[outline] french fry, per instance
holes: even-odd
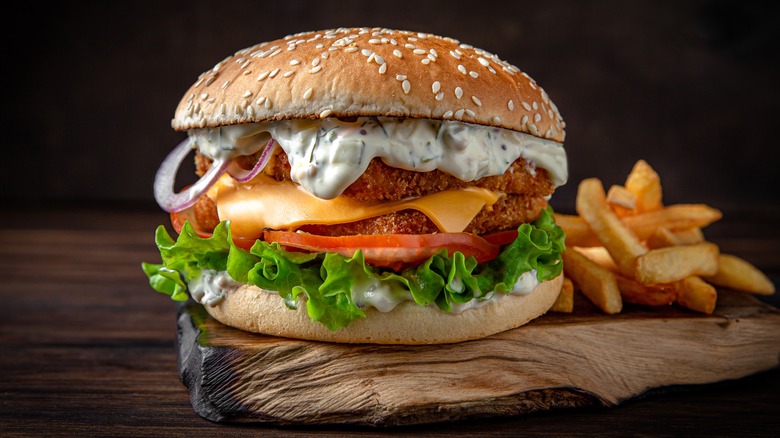
[[[576,251],[568,250],[563,253],[564,272],[580,289],[587,298],[603,311],[608,314],[620,313],[622,309],[622,298],[614,274],[607,269],[598,265]]]
[[[678,292],[674,285],[668,284],[644,285],[632,279],[616,274],[616,278],[623,301],[627,303],[649,306],[661,306],[673,304],[677,299]]]
[[[628,176],[625,185],[626,189],[631,192],[636,196],[636,210],[638,213],[656,210],[662,208],[662,188],[660,182],[660,178],[653,168],[645,160],[639,160],[635,164]]]
[[[636,259],[635,279],[643,284],[669,283],[682,280],[693,275],[714,275],[718,269],[718,261],[719,249],[717,245],[707,242],[699,244],[668,247],[651,250]]]
[[[704,241],[704,237],[700,228],[690,228],[676,231],[672,231],[664,227],[660,227],[647,239],[646,244],[650,249],[660,248],[672,246],[687,245],[705,242]]]
[[[550,309],[550,311],[565,313],[569,313],[573,312],[574,302],[574,287],[571,279],[564,276],[562,288],[554,304]]]
[[[595,263],[614,272],[618,272],[620,270],[604,246],[596,246],[594,247],[573,247],[572,249],[579,252]]]
[[[620,217],[636,213],[636,203],[637,199],[635,194],[624,187],[625,186],[614,185],[608,190],[606,198],[607,202],[616,214]]]
[[[554,215],[556,224],[562,228],[565,234],[565,242],[567,246],[581,246],[585,247],[592,246],[601,246],[601,244],[586,222],[578,216],[556,213]]]
[[[717,300],[717,293],[715,288],[697,276],[691,276],[680,281],[674,284],[677,288],[677,303],[682,306],[692,310],[707,314],[712,314],[714,310]]]
[[[649,249],[665,248],[666,247],[677,246],[681,244],[680,241],[674,233],[665,227],[660,227],[646,240],[646,244]]]
[[[770,295],[775,293],[775,287],[771,280],[757,268],[748,262],[738,257],[727,254],[720,254],[717,274],[703,278],[708,282],[720,286],[742,291],[764,295]]]
[[[704,242],[705,240],[702,230],[698,227],[690,227],[692,228],[679,229],[672,231],[673,234],[677,240],[678,245],[688,245],[700,243]]]
[[[722,218],[722,213],[718,210],[706,205],[700,204],[679,204],[662,208],[657,210],[631,216],[627,216],[622,219],[626,226],[641,240],[646,240],[654,233],[657,228],[664,227],[674,231],[682,229],[694,228],[702,228]]]
[[[579,214],[589,226],[602,244],[608,251],[619,267],[621,272],[629,276],[633,276],[637,258],[648,251],[639,240],[623,223],[611,209],[607,206],[605,193],[601,181],[595,178],[590,178],[582,181],[579,185],[576,201],[576,209]]]

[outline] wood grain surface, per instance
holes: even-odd
[[[583,300],[578,300],[576,315],[549,313],[525,326],[479,340],[447,345],[413,346],[352,345],[303,341],[247,333],[227,327],[210,317],[199,304],[191,302],[182,306],[179,312],[180,371],[196,412],[213,421],[291,424],[354,424],[388,426],[438,422],[504,415],[514,415],[549,409],[598,405],[611,407],[654,388],[717,382],[739,378],[776,367],[780,358],[780,311],[745,294],[720,291],[718,310],[709,317],[674,308],[652,309],[628,308],[618,316],[605,316]]]
[[[272,436],[385,436],[388,430],[355,425],[291,426],[214,423],[201,417],[192,406],[188,389],[181,383],[177,361],[177,304],[150,289],[139,262],[159,260],[153,243],[153,229],[168,219],[153,206],[142,210],[134,206],[102,205],[35,208],[0,208],[0,264],[3,274],[0,296],[0,436],[26,436]],[[449,422],[393,427],[389,431],[399,435],[472,436],[625,436],[774,436],[780,428],[780,369],[776,369],[714,384],[679,385],[650,391],[612,407],[597,405],[486,418],[478,417]],[[777,284],[780,277],[780,238],[776,225],[780,217],[726,212],[725,219],[712,227],[707,236],[727,251],[746,257],[763,268]],[[777,297],[761,298],[777,308]],[[497,375],[486,368],[485,380]],[[706,377],[709,367],[694,373]],[[745,370],[735,369],[736,376]]]

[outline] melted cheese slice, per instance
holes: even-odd
[[[442,232],[462,232],[483,207],[493,205],[500,197],[499,193],[476,187],[446,191],[411,199],[370,203],[358,201],[342,196],[329,200],[324,200],[316,197],[289,181],[279,182],[265,175],[260,175],[248,183],[238,183],[226,174],[207,193],[216,203],[220,220],[230,220],[232,234],[237,237],[255,238],[262,229],[293,230],[308,224],[331,224],[348,223],[408,209],[420,211],[430,218]]]

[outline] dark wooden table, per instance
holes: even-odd
[[[243,426],[216,424],[203,419],[192,410],[186,388],[179,382],[176,353],[176,303],[150,289],[140,267],[141,261],[159,261],[153,242],[153,229],[167,217],[150,207],[136,208],[126,206],[19,208],[4,207],[0,211],[0,336],[0,436],[167,436],[260,435],[289,436],[358,434],[375,435],[389,431],[368,428]],[[519,434],[561,436],[585,435],[776,436],[780,427],[780,370],[776,369],[735,381],[654,391],[614,408],[567,409],[508,418],[495,418],[390,429],[389,432],[410,434],[515,436]],[[780,280],[780,216],[776,210],[726,212],[726,218],[705,231],[708,238],[721,245],[723,251],[743,256],[760,266],[778,284]],[[780,301],[775,295],[764,300],[779,307]]]

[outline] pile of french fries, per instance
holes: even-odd
[[[645,160],[635,163],[623,186],[613,185],[606,194],[601,180],[594,178],[585,179],[579,184],[576,200],[577,215],[555,214],[556,222],[565,230],[567,251],[563,254],[564,270],[564,287],[552,311],[572,312],[575,288],[579,290],[602,311],[608,314],[621,313],[624,302],[648,306],[666,306],[674,304],[705,314],[712,314],[717,302],[717,286],[750,293],[770,295],[776,291],[773,283],[758,269],[748,262],[735,256],[721,253],[717,244],[706,241],[701,229],[722,218],[721,211],[700,203],[663,206],[660,176]]]

